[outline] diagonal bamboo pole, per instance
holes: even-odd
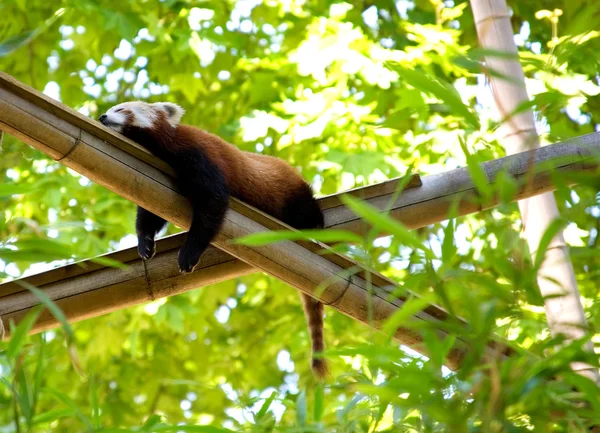
[[[254,268],[221,251],[211,247],[203,256],[199,265],[193,274],[181,276],[176,267],[177,250],[186,234],[177,234],[158,241],[156,257],[146,264],[140,259],[135,248],[114,252],[105,257],[130,265],[125,273],[88,261],[80,262],[28,277],[23,280],[40,288],[61,307],[70,321],[78,321],[144,302],[255,272]],[[600,134],[594,134],[570,142],[551,145],[534,152],[530,151],[483,163],[482,167],[492,183],[499,171],[505,169],[514,179],[521,179],[530,173],[529,163],[533,159],[536,169],[531,182],[536,188],[523,188],[518,191],[516,198],[545,191],[553,187],[551,176],[596,169],[598,161],[593,154],[600,154]],[[421,186],[416,182],[391,204],[392,215],[415,229],[446,218],[445,205],[458,200],[461,214],[480,210],[475,200],[476,190],[465,167],[439,175],[423,177]],[[39,301],[15,282],[0,284],[0,317],[18,323]],[[338,195],[318,199],[324,211],[326,226],[355,231],[363,229],[350,211],[341,205]],[[355,190],[353,194],[361,197],[374,207],[382,209],[392,200],[398,181],[389,182]],[[59,325],[56,319],[45,311],[33,329],[36,333]],[[484,207],[494,206],[497,200],[493,200]]]
[[[523,110],[514,115],[518,107],[529,99],[525,85],[523,70],[518,60],[518,51],[514,41],[509,12],[505,0],[470,0],[480,43],[483,48],[497,52],[513,54],[514,58],[490,55],[486,56],[487,67],[501,74],[488,76],[500,117],[506,120],[502,123],[503,132],[503,142],[508,154],[539,148],[540,144],[535,125],[534,117],[531,110]],[[545,306],[548,323],[553,335],[563,335],[568,341],[584,337],[588,329],[573,269],[563,234],[559,233],[554,238],[546,253],[545,259],[538,276],[540,290],[545,299]],[[519,202],[524,231],[531,253],[535,254],[545,232],[553,220],[560,217],[553,193],[546,193]],[[581,363],[571,365],[575,370],[598,383],[600,377],[597,370]],[[590,341],[586,348],[593,352],[593,346]]]
[[[176,206],[182,201],[173,190],[171,180],[162,173],[171,171],[168,167],[141,148],[62,105],[28,88],[5,74],[0,73],[0,129],[4,129],[53,157],[100,182],[108,182],[115,191],[134,195],[144,186],[139,184],[145,177],[166,195],[167,204],[176,221],[185,219]],[[147,271],[140,286],[138,276],[124,276],[106,285],[98,284],[97,277],[80,276],[78,281],[71,272],[79,265],[73,265],[31,278],[40,283],[51,274],[52,281],[43,286],[76,318],[89,317],[116,309],[120,304],[127,305],[170,294],[251,272],[252,268],[221,252],[216,262],[202,263],[198,271],[185,280],[156,273],[158,286],[149,280]],[[459,216],[496,206],[497,197],[483,205],[476,200],[477,192],[466,169],[459,169],[421,179],[417,177],[412,179],[407,190],[391,204],[391,214],[413,229],[445,219],[451,203],[459,201]],[[551,166],[541,167],[545,162],[556,161],[556,170],[565,172],[595,169],[598,165],[595,156],[600,148],[600,134],[592,134],[572,141],[554,145],[534,154],[517,155],[485,163],[483,167],[491,183],[499,171],[506,169],[517,181],[529,173],[527,162],[531,160],[540,165],[533,178],[534,188],[520,188],[516,197],[527,197],[553,189]],[[363,229],[358,218],[342,206],[337,195],[320,199],[320,205],[325,211],[326,225],[358,231]],[[16,319],[26,312],[29,299],[5,284],[0,287],[0,312]],[[388,207],[398,182],[391,181],[351,192],[380,209]],[[277,222],[239,202],[234,202],[233,207],[268,229],[282,228]],[[104,289],[111,301],[104,299],[88,311],[83,311],[76,299],[99,300],[99,295]],[[333,263],[343,269],[355,264],[337,256]],[[132,292],[121,297],[114,287],[132,287]],[[376,283],[387,287],[392,283],[376,275]],[[387,312],[382,308],[382,319],[401,304],[395,304]],[[441,310],[433,310],[436,314],[424,316],[425,320],[442,318],[436,316]],[[411,340],[416,346],[419,342],[404,335],[396,335]],[[460,356],[455,354],[454,364],[451,360],[450,365],[456,365]],[[54,277],[59,274],[64,281],[62,285]],[[353,308],[339,304],[338,309]],[[352,283],[353,290],[363,290]],[[52,326],[48,321],[39,326]],[[133,260],[132,267],[141,266]],[[279,268],[280,276],[286,270]],[[296,281],[303,276],[295,275]]]
[[[136,248],[111,253],[105,257],[130,265],[130,269],[125,273],[88,261],[76,263],[25,278],[26,282],[40,288],[61,307],[70,321],[78,321],[144,302],[255,272],[254,268],[213,247],[206,252],[194,273],[186,276],[180,275],[176,267],[177,250],[185,233],[158,240],[156,257],[145,265],[138,255]],[[355,190],[353,194],[362,197],[369,204],[381,210],[391,202],[391,214],[413,229],[446,219],[448,204],[459,201],[459,214],[471,213],[497,205],[497,198],[480,207],[475,199],[476,189],[466,168],[460,168],[438,175],[422,177],[422,186],[416,182],[393,202],[393,196],[399,181],[391,181]],[[596,169],[598,159],[593,155],[600,154],[600,134],[592,134],[569,142],[551,145],[535,151],[530,151],[483,163],[482,167],[491,183],[500,171],[505,169],[514,178],[525,184],[523,179],[530,174],[530,161],[534,161],[535,171],[530,183],[535,188],[521,188],[516,195],[517,199],[553,189],[552,176],[567,176],[571,172],[579,172]],[[0,317],[18,323],[39,301],[15,282],[0,284]],[[326,226],[360,232],[362,226],[353,214],[340,203],[339,194],[319,199],[319,204],[324,210]],[[37,332],[58,326],[56,319],[48,313],[43,313],[33,330]]]
[[[41,95],[34,90],[4,76],[0,93],[0,128],[16,136],[21,140],[95,182],[184,229],[189,227],[191,209],[188,200],[178,193],[172,178],[165,173],[171,171],[159,160],[129,141],[64,106]],[[326,246],[313,243],[284,241],[265,247],[251,247],[231,243],[232,239],[271,229],[290,229],[275,219],[236,200],[232,200],[232,207],[228,210],[221,231],[212,244],[221,250],[273,276],[348,316],[378,329],[410,296],[410,291],[391,295],[397,284],[375,273],[365,276],[367,271],[356,263],[340,255],[332,253],[324,257],[316,252]],[[413,316],[416,322],[425,322],[436,328],[442,337],[447,335],[449,326],[466,327],[462,319],[449,316],[444,310],[433,304]],[[393,336],[400,342],[426,355],[426,350],[419,332],[409,326],[397,329]],[[457,368],[468,346],[458,338],[453,349],[449,351],[447,361],[450,367]],[[507,349],[501,344],[492,343],[488,349],[501,358]]]

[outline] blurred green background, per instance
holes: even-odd
[[[357,257],[399,282],[464,315],[472,324],[465,337],[472,346],[472,358],[458,376],[440,367],[447,345],[425,329],[432,359],[417,357],[341,314],[326,310],[326,342],[331,350],[332,378],[317,386],[309,370],[309,337],[296,291],[269,276],[256,274],[74,324],[75,344],[83,374],[72,365],[61,328],[5,346],[0,356],[0,432],[169,431],[372,431],[585,431],[600,411],[576,406],[578,399],[594,402],[596,389],[568,372],[568,361],[582,354],[574,347],[552,351],[533,268],[521,236],[517,206],[504,201],[498,209],[420,229],[417,236],[438,258],[431,263],[393,236],[365,242]],[[482,59],[468,2],[427,0],[333,2],[320,0],[212,1],[174,0],[0,0],[0,70],[93,118],[118,102],[135,99],[175,101],[186,109],[183,121],[217,134],[245,150],[279,156],[294,165],[320,196],[401,176],[411,168],[425,175],[504,155],[495,130],[499,121],[481,65]],[[5,134],[0,157],[0,276],[11,279],[135,244],[135,206]],[[600,2],[568,1],[510,1],[514,34],[543,145],[596,131],[600,109],[598,66],[600,59]],[[593,336],[600,323],[599,195],[597,175],[574,189],[560,188],[556,195],[566,224],[566,236]],[[483,363],[480,354],[492,330],[543,357],[518,356],[502,365]],[[513,183],[505,178],[497,188],[511,192]],[[440,91],[427,91],[434,82]]]

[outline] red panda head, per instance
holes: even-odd
[[[179,106],[173,103],[167,102],[148,103],[140,101],[133,101],[119,104],[111,108],[98,119],[102,124],[122,134],[127,127],[144,129],[157,127],[161,122],[166,122],[173,128],[177,127],[185,111]]]

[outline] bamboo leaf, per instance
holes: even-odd
[[[232,431],[227,429],[208,425],[157,425],[152,428],[152,432],[181,432],[204,433],[232,433]]]
[[[373,225],[373,227],[384,232],[395,236],[405,245],[423,251],[427,257],[431,259],[435,258],[434,254],[429,248],[425,247],[421,241],[414,233],[410,231],[400,222],[390,217],[379,212],[376,208],[349,195],[343,195],[341,198],[342,202],[352,210],[356,214],[363,219]]]
[[[453,114],[462,117],[472,129],[479,129],[479,119],[462,100],[460,95],[452,85],[442,81],[438,78],[429,75],[423,72],[404,68],[397,64],[392,63],[388,63],[389,67],[399,74],[408,84],[424,93],[432,95],[444,102],[452,109]]]
[[[262,246],[268,244],[286,240],[308,240],[306,241],[314,240],[319,242],[328,243],[344,242],[345,243],[362,243],[362,238],[354,233],[342,230],[326,229],[327,230],[279,231],[266,231],[245,236],[234,240],[235,243],[250,246]]]
[[[69,417],[73,416],[74,414],[73,410],[69,408],[63,409],[54,409],[41,413],[37,415],[33,418],[33,425],[49,423],[62,418]]]
[[[103,265],[107,267],[111,267],[117,269],[126,270],[130,267],[128,265],[119,261],[111,259],[106,257],[100,256],[89,259],[92,262],[97,263]]]
[[[11,360],[14,360],[19,355],[21,350],[24,345],[29,332],[37,320],[42,310],[43,306],[36,306],[25,316],[11,333],[11,337],[6,352],[7,357]]]
[[[431,304],[432,296],[422,297],[413,296],[403,303],[402,307],[395,311],[385,322],[382,327],[382,332],[386,335],[393,336],[397,329],[403,326],[408,321],[412,319],[419,312]]]
[[[298,426],[303,427],[306,425],[307,405],[306,398],[306,394],[303,389],[298,395],[296,402],[296,420]]]
[[[69,345],[73,343],[75,339],[73,331],[61,309],[43,292],[38,288],[23,280],[15,280],[14,282],[19,285],[32,292],[40,301],[54,316],[58,320],[59,320],[67,337],[67,341]]]
[[[543,264],[546,254],[548,248],[553,239],[563,230],[567,223],[563,218],[557,218],[552,221],[548,226],[539,242],[534,261],[534,268],[537,273],[540,270]]]
[[[314,418],[315,422],[319,422],[322,418],[325,410],[325,400],[324,395],[323,384],[319,383],[316,387],[314,393]]]
[[[23,184],[25,185],[15,184],[5,184],[0,186],[0,197],[11,197],[12,195],[23,194],[31,192],[38,188],[34,185],[29,185]]]
[[[45,392],[53,396],[58,400],[68,407],[85,426],[88,432],[95,431],[92,423],[89,419],[81,410],[75,402],[69,397],[65,394],[54,389],[50,389],[46,388]]]
[[[256,416],[258,420],[262,419],[267,412],[278,392],[274,391],[270,393],[270,395],[264,402]]]
[[[447,224],[444,230],[444,238],[442,244],[442,260],[449,263],[456,254],[457,248],[454,241],[454,234],[456,230],[456,219],[451,219],[447,221]]]
[[[486,173],[476,157],[469,152],[467,145],[463,137],[459,137],[459,142],[467,161],[467,167],[472,180],[477,190],[480,194],[484,201],[489,199],[493,192],[493,190]]]
[[[9,38],[1,42],[0,43],[0,57],[6,56],[23,46],[28,44],[54,23],[64,12],[65,8],[59,9],[39,27],[33,30],[27,31],[18,35]]]

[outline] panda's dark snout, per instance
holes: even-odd
[[[103,115],[100,115],[98,119],[101,123],[105,124],[105,120],[107,119],[107,115],[105,114],[101,114]]]

